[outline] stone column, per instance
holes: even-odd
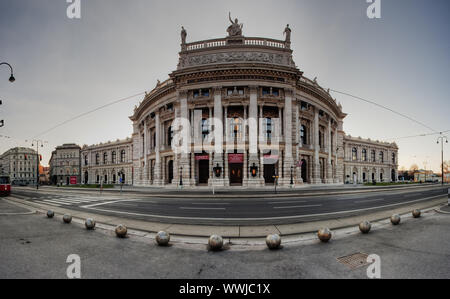
[[[144,122],[144,146],[143,155],[144,161],[143,180],[143,185],[148,185],[149,183],[148,161],[147,157],[148,151],[148,136],[147,119],[145,119]]]
[[[263,172],[263,163],[258,157],[258,134],[262,128],[259,127],[258,106],[258,86],[250,86],[250,94],[249,115],[247,123],[249,128],[249,153],[247,169],[253,166],[254,163],[258,168],[258,174],[256,178],[249,176],[247,178],[247,186],[259,186],[263,184],[262,174]],[[262,106],[261,109],[261,114],[262,112]]]
[[[161,144],[161,128],[159,111],[158,110],[155,114],[155,135],[156,133],[155,142],[155,153],[156,159],[155,157],[154,176],[154,180],[153,184],[157,186],[158,186],[162,185],[161,164],[160,150]]]
[[[331,184],[333,183],[332,166],[332,151],[331,136],[332,132],[331,131],[331,118],[329,118],[328,121],[328,143],[327,141],[328,148],[328,152],[327,177],[326,182],[327,184]]]
[[[294,166],[293,151],[292,153],[293,141],[292,136],[293,130],[292,119],[293,117],[292,112],[293,90],[287,89],[285,92],[285,96],[284,117],[283,122],[284,130],[284,139],[285,147],[283,163],[283,178],[282,183],[285,185],[290,185],[291,179],[291,168],[292,170],[293,183],[295,183],[294,175],[295,177],[293,166]]]
[[[322,182],[320,172],[320,167],[319,152],[320,148],[319,141],[319,110],[316,106],[315,108],[314,127],[313,133],[314,132],[313,144],[314,148],[314,157],[313,174],[312,183],[315,184],[321,184]]]
[[[214,157],[213,168],[218,166],[222,168],[222,172],[226,171],[225,170],[224,164],[223,149],[223,138],[224,134],[223,123],[223,116],[222,95],[222,91],[221,87],[215,87],[214,90]],[[213,176],[212,184],[215,186],[225,186],[225,181],[224,177],[218,178],[214,175]]]
[[[187,99],[187,91],[182,91],[178,94],[180,106],[180,116],[182,128],[182,132],[183,144],[182,149],[180,155],[180,159],[179,168],[183,167],[182,168],[182,174],[183,186],[190,186],[191,184],[190,177],[189,172],[190,174],[190,163],[189,154],[191,150],[191,128],[189,124],[189,117]]]

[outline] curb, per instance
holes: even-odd
[[[115,225],[121,223],[127,226],[131,230],[146,234],[154,234],[162,230],[167,231],[173,236],[192,238],[203,238],[208,237],[213,234],[221,234],[225,239],[244,240],[264,238],[269,234],[277,233],[285,237],[292,237],[315,233],[320,227],[327,227],[333,230],[344,229],[356,226],[364,220],[374,222],[388,219],[393,214],[406,214],[415,209],[424,209],[431,208],[435,209],[444,203],[444,198],[425,202],[416,203],[411,205],[369,214],[363,214],[346,218],[307,222],[294,224],[253,226],[236,226],[230,227],[198,225],[184,225],[157,223],[153,222],[123,218],[114,216],[110,216],[43,205],[14,198],[15,199],[6,201],[19,206],[26,206],[35,208],[37,213],[46,214],[48,208],[57,214],[61,215],[69,213],[76,219],[83,221],[87,218],[94,218],[100,226],[110,227],[114,229]]]

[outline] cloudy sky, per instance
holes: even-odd
[[[288,22],[291,28],[295,62],[308,78],[318,77],[319,85],[369,99],[416,119],[437,131],[450,130],[450,85],[448,71],[450,67],[450,22],[448,16],[450,0],[381,0],[381,19],[368,19],[366,13],[368,5],[365,0],[285,0],[281,1],[249,0],[230,1],[202,0],[181,1],[177,0],[152,1],[148,0],[81,0],[81,20],[71,20],[66,17],[67,0],[0,0],[0,60],[13,64],[17,81],[13,85],[8,82],[9,75],[7,67],[0,67],[0,98],[4,103],[0,108],[0,119],[5,119],[6,126],[0,129],[0,139],[0,153],[13,146],[31,146],[30,140],[37,137],[48,142],[42,150],[46,164],[54,147],[64,143],[92,144],[129,136],[133,129],[129,118],[134,106],[143,98],[137,97],[76,120],[43,135],[41,133],[77,115],[119,99],[153,89],[158,79],[162,81],[176,68],[180,41],[180,27],[184,25],[188,32],[188,42],[226,36],[229,11],[244,24],[244,35],[283,39],[283,30]],[[390,141],[394,138],[428,133],[432,131],[398,115],[339,94],[334,94],[348,115],[344,128],[349,135]],[[437,136],[396,140],[400,147],[400,165],[408,168],[414,163],[438,170],[440,163],[440,147],[436,144]],[[446,147],[446,155],[450,160],[450,146]]]

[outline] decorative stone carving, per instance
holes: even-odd
[[[258,62],[263,63],[283,65],[287,66],[296,67],[291,57],[285,60],[282,54],[276,54],[260,52],[227,52],[229,53],[205,54],[207,55],[192,56],[185,59],[180,59],[180,66],[181,68],[198,66],[202,65],[211,64],[230,63],[241,62]]]

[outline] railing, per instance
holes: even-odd
[[[195,42],[186,44],[186,51],[190,51],[210,48],[223,47],[228,45],[233,46],[239,43],[228,43],[228,41],[233,41],[239,39],[231,38],[224,38],[220,39],[215,39]],[[283,41],[272,39],[264,38],[246,37],[242,37],[243,45],[249,46],[272,47],[272,48],[287,49],[286,43]]]

